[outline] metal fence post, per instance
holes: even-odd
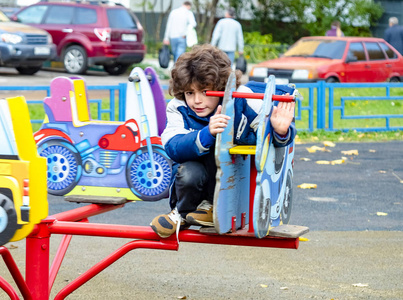
[[[324,80],[318,82],[318,90],[317,97],[318,95],[317,102],[317,129],[325,129],[325,115],[326,95],[326,84]]]
[[[119,121],[125,121],[125,114],[126,100],[127,88],[127,84],[125,83],[119,83],[119,117],[118,115]]]

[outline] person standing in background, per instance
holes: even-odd
[[[235,9],[231,7],[227,10],[225,14],[225,18],[218,21],[214,29],[212,36],[211,44],[218,47],[221,50],[227,54],[230,59],[232,64],[234,63],[235,53],[236,49],[241,56],[243,53],[244,43],[242,27],[240,23],[234,19],[235,15]]]
[[[396,49],[399,53],[403,55],[403,27],[398,25],[398,19],[395,17],[390,17],[389,20],[389,28],[385,30],[384,39]]]
[[[167,45],[171,45],[171,50],[173,54],[175,63],[180,55],[186,51],[186,34],[189,26],[195,28],[197,24],[194,15],[191,11],[191,2],[185,1],[182,6],[176,9],[172,10],[169,15],[164,36],[163,44]]]
[[[331,29],[327,31],[325,35],[328,36],[344,37],[344,33],[341,31],[340,26],[340,22],[338,21],[333,21],[331,25]]]

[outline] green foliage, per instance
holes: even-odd
[[[271,34],[267,34],[263,35],[256,31],[252,32],[244,32],[244,41],[245,45],[244,50],[244,55],[247,60],[252,63],[260,62],[265,60],[277,58],[280,54],[284,52],[286,46],[279,43],[273,42],[273,38]]]

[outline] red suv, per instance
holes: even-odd
[[[142,26],[135,15],[123,6],[118,4],[108,4],[91,0],[90,4],[84,4],[73,2],[40,2],[23,8],[11,16],[12,20],[31,25],[45,30],[50,33],[57,48],[57,59],[63,62],[67,72],[74,74],[84,74],[89,66],[102,65],[107,72],[112,75],[119,75],[124,73],[132,64],[141,62],[144,57],[146,50],[143,40],[144,35]]]

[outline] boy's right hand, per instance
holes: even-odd
[[[211,135],[215,137],[216,137],[217,133],[220,133],[224,131],[224,128],[226,128],[228,124],[228,119],[229,121],[230,117],[221,113],[222,109],[222,105],[219,105],[214,115],[210,118],[209,125],[209,130]]]

